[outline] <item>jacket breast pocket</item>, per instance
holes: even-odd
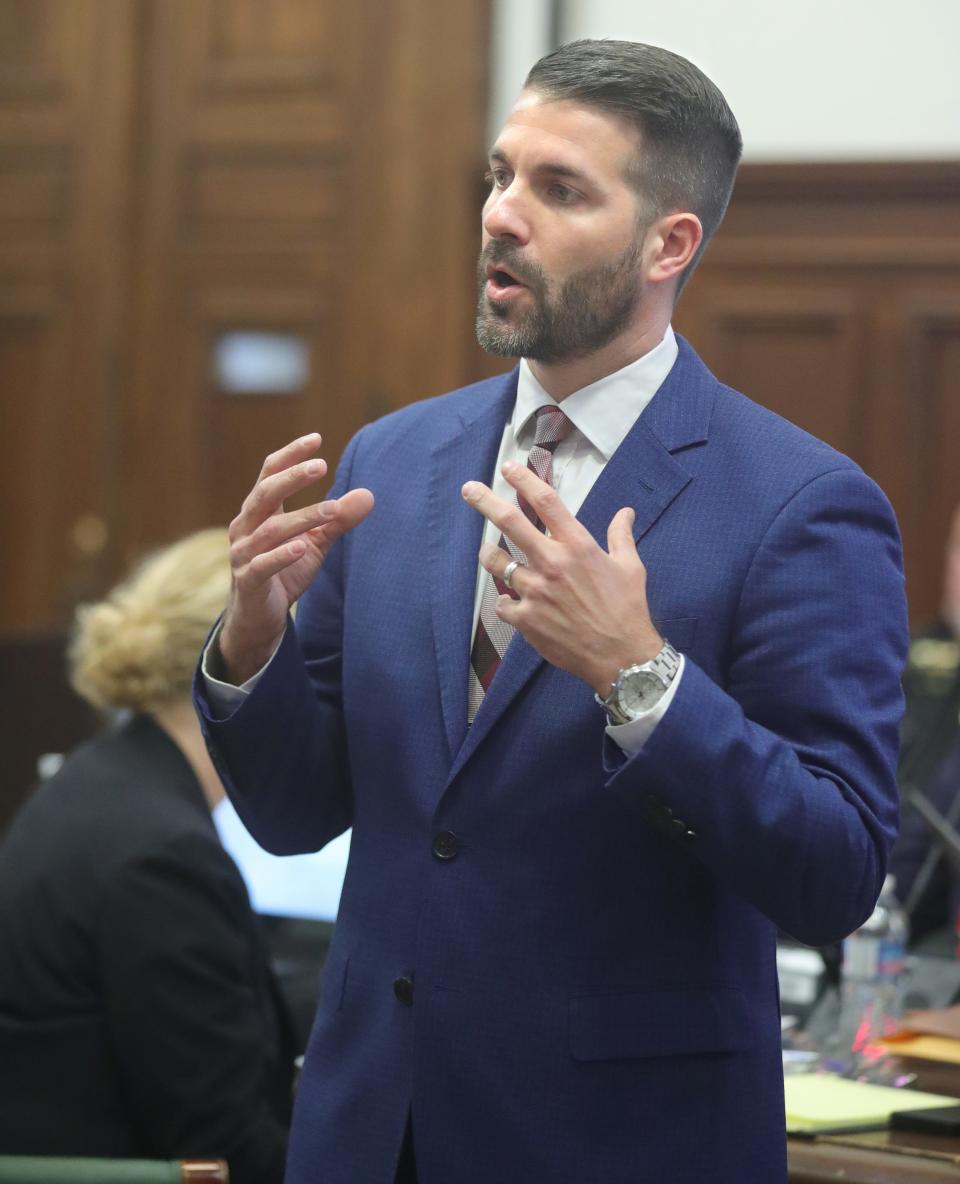
[[[699,617],[680,617],[667,619],[655,619],[654,623],[659,633],[678,651],[683,652],[691,648],[694,643]]]
[[[576,994],[569,1000],[569,1046],[572,1057],[579,1061],[593,1061],[725,1053],[746,1050],[755,1042],[748,1002],[743,992],[737,988],[723,985],[681,986]]]

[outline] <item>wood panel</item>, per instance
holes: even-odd
[[[8,0],[0,0],[0,421],[5,458],[1,471],[0,673],[7,776],[0,798],[0,826],[32,779],[39,752],[69,746],[93,727],[92,717],[66,688],[62,667],[63,631],[78,601],[102,595],[135,555],[192,529],[232,518],[267,450],[319,426],[333,461],[360,424],[392,408],[472,379],[472,270],[477,241],[475,182],[483,152],[488,5],[485,0],[352,0]],[[229,393],[212,363],[226,334],[271,333],[302,347],[309,373],[285,391]]]
[[[915,622],[929,619],[938,611],[947,523],[960,498],[960,465],[956,456],[960,429],[960,341],[957,324],[960,286],[960,162],[743,166],[727,218],[677,308],[676,327],[688,335],[718,376],[854,457],[890,495],[903,531],[911,613]]]
[[[907,487],[899,496],[908,565],[918,600],[934,613],[939,603],[944,546],[955,508],[960,506],[960,295],[955,291],[936,294],[911,291],[904,300],[905,344],[904,404],[900,418],[902,429],[899,447]]]
[[[116,473],[116,443],[111,421],[125,300],[123,232],[129,182],[127,150],[130,107],[128,46],[131,7],[121,0],[0,0],[0,393],[6,461],[0,473],[0,495],[6,508],[0,533],[5,563],[0,603],[0,633],[55,627],[63,622],[76,600],[100,590],[109,558],[112,488]]]
[[[319,427],[334,461],[353,432],[370,417],[472,378],[472,269],[477,233],[472,196],[483,145],[488,3],[471,0],[359,0],[344,6],[329,0],[0,0],[0,366],[3,431],[15,454],[0,476],[6,582],[0,597],[0,635],[63,627],[76,601],[102,593],[134,554],[193,528],[232,517],[265,452],[298,432]],[[282,396],[227,394],[211,380],[211,357],[223,334],[238,330],[282,332],[301,342],[311,368],[307,382]]]
[[[392,408],[470,379],[472,268],[477,232],[470,195],[482,147],[487,7],[464,0],[397,0],[388,6],[365,0],[347,6],[298,0],[198,0],[153,6],[148,10],[143,208],[140,222],[133,385],[124,430],[132,445],[125,478],[126,549],[234,516],[266,453],[301,432],[320,429],[333,462],[362,423]],[[300,342],[311,364],[302,388],[281,394],[228,394],[211,382],[211,354],[222,334],[237,331],[283,333]]]
[[[761,292],[752,287],[722,287],[713,290],[697,336],[697,347],[713,359],[719,375],[726,381],[735,374],[744,391],[761,391],[766,406],[790,419],[799,406],[806,429],[853,455],[861,451],[862,402],[847,393],[863,390],[862,369],[864,327],[852,300],[830,289],[806,289],[799,291],[768,286]]]
[[[0,553],[15,558],[15,564],[4,564],[4,578],[0,582],[0,615],[11,629],[30,621],[34,611],[34,597],[40,593],[43,612],[55,614],[60,562],[57,548],[49,546],[47,530],[56,530],[61,508],[56,479],[40,458],[58,455],[65,443],[60,432],[57,391],[62,385],[66,329],[53,285],[29,286],[23,282],[15,287],[0,288],[0,387],[4,402],[3,427],[5,462],[0,469],[0,499],[15,512],[0,515]]]
[[[251,486],[261,467],[266,446],[295,437],[310,427],[309,393],[332,389],[330,368],[338,346],[333,336],[336,320],[322,291],[324,285],[277,285],[248,292],[229,285],[223,289],[204,288],[185,304],[182,332],[186,345],[185,370],[198,376],[198,399],[192,407],[191,448],[187,453],[196,467],[188,479],[211,523],[227,524],[239,509],[238,492]],[[219,338],[226,333],[239,330],[286,334],[304,343],[309,357],[310,375],[308,386],[291,393],[258,393],[229,394],[218,388],[209,364]]]

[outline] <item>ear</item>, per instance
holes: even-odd
[[[703,230],[699,218],[691,212],[680,212],[666,215],[655,223],[648,232],[647,243],[650,253],[648,257],[647,278],[650,283],[658,284],[678,279],[680,275],[690,264],[703,238]]]

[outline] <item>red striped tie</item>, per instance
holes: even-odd
[[[469,678],[468,721],[472,722],[496,672],[515,630],[497,616],[495,606],[499,595],[516,595],[501,581],[488,573],[484,586],[479,617],[471,657],[471,666]],[[573,426],[560,408],[547,404],[536,411],[536,431],[534,443],[527,460],[527,467],[549,485],[553,486],[553,455],[560,442],[566,438]],[[531,505],[518,494],[517,501],[522,511],[539,530],[544,531],[545,526]],[[511,557],[521,563],[526,561],[525,555],[508,539],[501,534],[500,545]]]

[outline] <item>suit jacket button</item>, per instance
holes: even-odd
[[[441,831],[434,838],[432,846],[432,852],[437,859],[444,861],[452,860],[458,853],[459,843],[457,835],[450,831]]]
[[[396,978],[393,983],[393,991],[398,1001],[406,1005],[412,1005],[414,998],[414,985],[412,977],[403,975]]]
[[[649,824],[661,833],[674,837],[674,819],[671,809],[663,802],[653,795],[646,795],[641,804],[642,815]]]

